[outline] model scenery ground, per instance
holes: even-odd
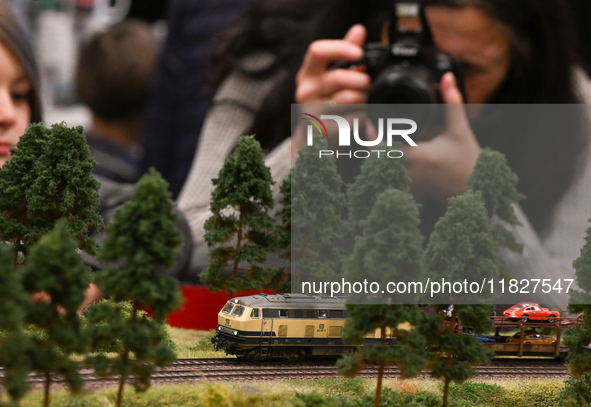
[[[326,379],[321,380],[266,382],[205,383],[174,385],[155,385],[146,393],[137,393],[131,388],[127,387],[125,391],[124,406],[202,406],[206,407],[245,406],[300,406],[311,405],[311,399],[331,399],[340,404],[329,404],[337,406],[362,400],[369,395],[369,402],[360,405],[373,405],[373,393],[375,389],[375,380],[367,379]],[[556,406],[559,402],[559,394],[565,383],[559,380],[537,380],[521,381],[508,379],[493,381],[471,381],[459,386],[452,384],[450,394],[452,406],[529,407]],[[434,381],[384,379],[384,391],[399,397],[413,398],[426,401],[415,406],[441,406],[442,385]],[[80,407],[113,406],[116,398],[116,388],[108,389],[82,393],[76,396],[64,391],[56,391],[52,396],[52,406]],[[23,399],[21,407],[39,406],[42,396],[41,392],[32,392]],[[387,402],[388,398],[384,397],[383,401]]]
[[[362,405],[372,405],[375,380],[367,379],[324,379],[320,380],[298,380],[282,381],[213,383],[203,382],[191,384],[167,385],[155,385],[145,393],[136,393],[129,385],[125,392],[124,406],[202,406],[206,407],[243,406],[294,406],[323,405],[346,406],[358,402]],[[453,385],[451,389],[451,406],[460,406],[529,407],[558,405],[560,392],[564,386],[563,380],[524,380],[508,377],[502,380],[484,380],[477,378],[460,386]],[[405,398],[417,400],[419,406],[440,405],[442,387],[439,382],[431,380],[415,380],[385,379],[384,390],[389,397],[400,397],[399,403]],[[176,346],[176,352],[179,359],[192,358],[226,358],[224,352],[214,351],[209,340],[213,332],[169,328],[170,335]],[[52,406],[84,407],[113,406],[116,398],[116,387],[101,390],[85,391],[78,395],[71,395],[65,391],[56,391],[52,397]],[[21,403],[22,407],[39,406],[43,392],[33,391]],[[322,399],[334,404],[313,404]]]

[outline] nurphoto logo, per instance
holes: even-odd
[[[391,147],[394,139],[400,137],[413,148],[418,146],[410,136],[417,131],[417,125],[414,120],[402,118],[379,118],[377,128],[377,137],[372,140],[364,140],[359,134],[359,118],[353,118],[353,138],[356,145],[363,147],[376,147],[382,144],[385,135],[387,147]],[[346,147],[351,146],[351,127],[348,120],[339,115],[321,115],[320,118],[307,113],[303,113],[305,120],[311,123],[307,127],[307,145],[312,147],[314,136],[314,129],[317,129],[321,137],[328,137],[328,132],[323,120],[334,120],[338,127],[338,143],[340,147]],[[320,150],[319,157],[336,155],[336,157],[345,156],[359,158],[368,158],[372,153],[376,153],[380,158],[380,153],[390,158],[401,158],[403,155],[402,151],[396,150],[363,149],[363,150],[350,151]]]

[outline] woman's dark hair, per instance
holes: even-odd
[[[0,0],[0,43],[6,47],[16,58],[22,65],[32,85],[30,93],[27,98],[31,111],[31,122],[42,122],[42,115],[39,91],[39,73],[33,49],[27,35],[19,23],[18,20],[8,5],[4,1]]]
[[[239,68],[240,57],[261,49],[270,50],[277,56],[275,65],[263,71],[245,73],[255,76],[265,76],[274,69],[286,69],[290,79],[272,91],[257,114],[251,132],[256,134],[265,148],[271,148],[290,134],[290,104],[294,103],[295,83],[294,79],[308,45],[315,40],[325,38],[341,38],[352,25],[362,23],[368,28],[368,41],[380,41],[382,23],[387,19],[393,2],[389,0],[372,0],[365,2],[354,0],[326,0],[321,2],[309,0],[255,0],[248,9],[247,24],[240,30],[235,32],[216,60],[224,76],[230,69]],[[561,0],[423,0],[424,5],[441,5],[451,7],[475,6],[513,31],[513,39],[510,70],[505,80],[490,100],[490,104],[564,104],[579,103],[574,68],[578,62],[573,31],[568,20],[568,6]],[[561,129],[560,119],[546,116],[546,121],[534,123],[521,133],[516,128],[503,134],[487,134],[486,128],[475,123],[475,132],[481,145],[499,150],[507,156],[509,163],[520,179],[519,189],[528,197],[521,205],[538,232],[542,232],[548,224],[552,210],[562,197],[576,175],[577,163],[585,142],[581,131],[561,134],[560,148],[556,148],[556,133],[549,129]]]
[[[484,120],[473,122],[473,128],[481,145],[501,151],[506,155],[510,165],[520,178],[519,189],[528,197],[520,204],[536,229],[541,234],[549,224],[552,212],[575,178],[586,143],[588,127],[585,123],[586,109],[581,106],[564,107],[542,106],[531,108],[520,106],[514,109],[498,108],[503,111],[503,124],[497,116],[493,124],[484,113]],[[490,100],[488,108],[489,117],[495,117],[493,104],[572,104],[581,103],[575,70],[579,63],[574,30],[569,20],[568,7],[563,0],[424,0],[426,4],[455,7],[474,6],[511,29],[513,33],[510,70],[505,80]],[[557,144],[557,134],[561,140]]]

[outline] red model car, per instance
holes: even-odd
[[[556,321],[560,316],[559,312],[550,310],[535,303],[524,302],[515,305],[504,311],[504,316],[510,319],[520,320],[525,323],[531,320],[546,320],[551,323]]]

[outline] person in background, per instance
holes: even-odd
[[[510,270],[519,278],[552,280],[574,278],[573,261],[578,257],[591,211],[591,176],[589,112],[582,104],[591,101],[591,82],[581,66],[567,3],[561,0],[524,0],[517,2],[502,0],[423,0],[425,14],[438,49],[456,58],[463,65],[466,95],[464,99],[452,74],[445,74],[440,84],[443,102],[450,106],[445,130],[431,140],[419,142],[418,147],[405,150],[406,165],[414,194],[421,200],[422,229],[427,236],[437,219],[445,213],[449,198],[463,193],[482,148],[489,147],[502,152],[519,178],[518,188],[527,198],[514,207],[520,225],[511,229],[517,240],[525,246],[522,255],[505,250],[501,252]],[[362,47],[372,35],[380,41],[379,33],[354,24],[340,40],[319,40],[309,46],[297,76],[295,98],[298,103],[366,103],[371,82],[365,73],[328,69],[330,62],[341,59],[353,60],[362,53]],[[568,298],[566,293],[552,292],[544,296],[545,303],[566,305]],[[524,114],[522,109],[495,108],[495,104],[527,104],[534,113]],[[462,107],[463,103],[482,104],[478,109]],[[549,104],[570,104],[568,111]]]
[[[41,122],[41,108],[39,92],[39,79],[38,70],[33,50],[25,32],[7,4],[0,0],[0,167],[11,158],[10,149],[15,147],[18,141],[31,122]]]
[[[81,50],[77,67],[76,82],[79,98],[92,110],[92,123],[86,133],[91,155],[100,163],[95,169],[95,173],[116,182],[132,183],[138,180],[142,173],[139,167],[141,156],[141,148],[138,141],[140,128],[144,115],[149,86],[155,64],[157,53],[157,45],[149,24],[136,20],[128,20],[94,36]]]
[[[139,133],[144,116],[150,83],[157,56],[158,46],[148,24],[138,20],[127,20],[109,30],[94,37],[81,51],[76,78],[80,99],[92,109],[93,121],[90,130],[86,132],[90,153],[99,163],[92,173],[101,184],[98,210],[107,226],[113,219],[117,211],[131,196],[135,188],[134,184],[143,173],[139,166],[140,156]],[[192,250],[191,232],[182,214],[177,209],[177,226],[183,235],[184,241],[173,268],[161,272],[181,279],[187,274]],[[103,298],[103,293],[92,283],[80,310]],[[103,266],[94,257],[81,253],[84,262],[95,270],[99,270]],[[106,237],[106,229],[94,233],[93,237],[101,243]]]
[[[142,132],[142,144],[144,155],[142,167],[144,171],[153,166],[159,171],[170,184],[170,189],[175,199],[178,194],[190,169],[200,130],[213,96],[214,87],[210,84],[211,68],[209,61],[214,52],[217,34],[238,24],[236,17],[247,2],[246,0],[170,0],[167,8],[168,33],[152,86],[145,121]]]
[[[33,50],[28,38],[12,12],[3,0],[0,0],[0,167],[11,159],[10,149],[14,148],[31,122],[42,122],[38,68]],[[130,197],[134,189],[134,184],[123,184],[109,180],[97,174],[93,174],[101,184],[99,195],[99,205],[97,209],[107,225],[111,222],[117,209]],[[177,277],[186,271],[191,254],[192,244],[191,232],[182,214],[177,211],[177,226],[183,234],[184,242],[180,252],[177,257],[177,263],[173,269],[161,271]],[[92,283],[87,292],[81,311],[88,305],[102,297],[102,292]],[[91,256],[83,254],[83,261],[94,269],[98,269],[102,266]],[[92,236],[100,242],[104,240],[104,230]],[[40,294],[37,299],[42,299],[44,295]]]
[[[179,197],[179,207],[190,221],[197,251],[203,246],[203,224],[209,216],[209,197],[213,187],[211,182],[230,153],[237,138],[245,134],[254,134],[268,152],[266,161],[278,185],[289,174],[292,154],[301,144],[292,138],[290,103],[366,103],[371,80],[367,74],[353,70],[330,69],[331,64],[338,60],[354,61],[362,57],[364,43],[381,41],[394,2],[390,0],[355,1],[351,0],[331,0],[320,3],[309,0],[257,0],[250,4],[247,24],[227,47],[218,70],[225,74],[203,127],[191,171]],[[481,148],[490,147],[503,152],[520,179],[519,189],[528,197],[517,209],[521,226],[514,232],[525,245],[524,255],[509,258],[509,267],[520,270],[525,277],[573,276],[572,263],[584,241],[585,221],[591,212],[591,162],[588,151],[588,134],[583,132],[561,132],[565,118],[549,114],[539,122],[531,123],[527,132],[517,127],[501,133],[490,131],[485,115],[473,123],[459,108],[455,123],[449,123],[446,131],[429,141],[422,142],[415,151],[406,152],[406,163],[414,190],[422,192],[421,211],[423,232],[428,235],[437,219],[445,212],[447,198],[463,192]],[[577,104],[591,100],[590,82],[579,64],[565,2],[561,0],[424,0],[423,4],[437,48],[457,58],[464,68],[467,100],[462,98],[453,75],[445,75],[440,85],[445,104],[475,103],[480,104]],[[556,134],[560,134],[560,148],[556,143]]]

